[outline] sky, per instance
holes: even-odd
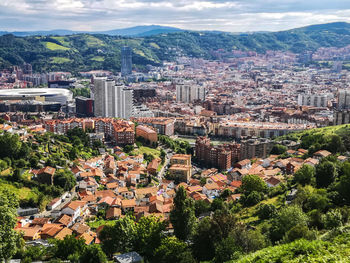
[[[184,29],[195,30],[216,30],[232,32],[263,31],[276,31],[294,28],[308,25],[342,21],[350,23],[350,0],[222,0],[106,0],[0,0],[0,31],[27,31],[61,29],[92,31],[100,31],[123,28],[140,25],[159,25],[172,26]]]

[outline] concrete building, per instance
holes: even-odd
[[[94,114],[94,100],[90,98],[87,98],[79,96],[75,98],[76,106],[76,113],[77,117],[92,117]]]
[[[94,86],[93,97],[95,102],[94,109],[94,113],[96,117],[115,117],[127,119],[131,117],[133,112],[133,90],[131,89],[125,88],[125,86],[120,84],[116,85],[114,79],[107,79],[105,76],[100,78],[94,78]]]
[[[328,95],[324,94],[323,95],[307,94],[299,94],[298,97],[298,105],[300,106],[304,106],[323,107],[327,107],[328,105]]]
[[[205,88],[191,83],[179,83],[181,84],[176,84],[176,101],[179,102],[189,103],[198,100],[204,101],[205,99]]]
[[[334,114],[333,125],[337,125],[346,124],[350,123],[350,110],[342,110],[338,111],[334,111]]]
[[[339,110],[346,109],[350,109],[350,90],[339,90],[338,93],[338,108]]]
[[[132,51],[130,47],[126,46],[123,46],[121,50],[121,72],[122,76],[126,76],[131,74],[132,72]]]
[[[174,154],[170,160],[170,163],[171,165],[176,164],[187,165],[191,165],[191,155],[185,154],[175,154],[175,156]]]
[[[268,139],[264,138],[253,138],[249,139],[245,139],[241,140],[241,158],[244,159],[262,158],[266,158],[269,155],[274,144],[274,142]]]
[[[168,169],[170,178],[174,179],[175,181],[177,180],[181,182],[187,182],[190,180],[191,176],[191,166],[187,165],[175,164]]]

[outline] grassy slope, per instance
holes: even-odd
[[[348,231],[347,233],[340,235],[333,240],[329,241],[316,240],[312,241],[302,240],[298,240],[288,244],[279,245],[263,249],[243,257],[236,261],[230,261],[230,263],[236,262],[241,263],[265,263],[282,262],[284,263],[301,262],[350,262],[350,235]]]

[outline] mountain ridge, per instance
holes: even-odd
[[[264,54],[267,50],[288,51],[296,53],[301,53],[305,51],[314,51],[321,47],[344,47],[350,44],[350,24],[337,22],[310,26],[283,31],[275,32],[243,33],[232,33],[212,31],[179,31],[164,33],[161,28],[153,28],[149,36],[149,31],[140,32],[139,28],[135,28],[135,34],[144,34],[144,36],[114,36],[103,34],[93,34],[83,33],[60,36],[34,36],[20,37],[9,34],[0,36],[0,68],[6,68],[26,62],[31,63],[36,72],[57,71],[63,70],[75,72],[97,69],[120,71],[120,50],[123,45],[129,45],[133,50],[133,66],[142,70],[147,64],[159,65],[164,61],[172,61],[179,56],[184,56],[211,59],[216,59],[215,51],[220,50],[229,54],[232,50],[253,51]]]

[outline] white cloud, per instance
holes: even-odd
[[[0,30],[31,30],[63,28],[77,30],[87,29],[92,30],[105,30],[145,24],[157,24],[175,26],[187,29],[201,30],[248,31],[271,31],[287,29],[312,24],[339,21],[350,21],[350,0],[335,0],[331,1],[313,0],[219,0],[97,0],[0,0]]]

